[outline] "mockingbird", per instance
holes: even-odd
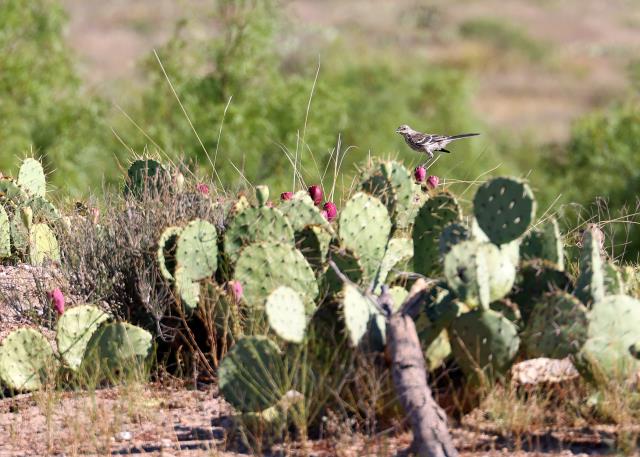
[[[402,125],[395,131],[403,136],[406,142],[413,150],[426,153],[431,158],[433,158],[435,152],[440,151],[448,153],[451,152],[444,148],[452,141],[460,139],[479,135],[479,133],[469,133],[449,136],[445,135],[427,134],[419,132],[406,125]]]

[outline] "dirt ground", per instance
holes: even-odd
[[[230,456],[255,454],[255,450],[244,448],[234,437],[231,407],[216,395],[215,389],[195,390],[163,388],[153,385],[138,385],[100,390],[92,393],[66,392],[41,392],[0,400],[0,456],[148,455],[153,456]],[[464,456],[512,455],[517,456],[546,455],[550,456],[613,455],[617,439],[615,431],[608,427],[533,432],[519,437],[503,437],[484,425],[455,427],[453,433],[456,444]],[[390,437],[382,434],[374,439],[366,439],[359,435],[345,434],[303,444],[293,442],[281,445],[270,455],[349,456],[377,456],[394,455],[409,444],[411,435],[407,432]]]

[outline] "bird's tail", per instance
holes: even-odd
[[[454,135],[447,137],[452,140],[453,140],[470,137],[481,135],[478,133],[465,133],[467,134],[462,134]]]

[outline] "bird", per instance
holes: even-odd
[[[413,129],[407,125],[402,125],[395,131],[404,137],[405,141],[413,150],[426,153],[430,158],[434,158],[434,152],[442,151],[443,152],[450,153],[450,151],[444,148],[451,142],[460,139],[479,135],[479,133],[469,133],[454,135],[448,135],[428,134],[422,133]]]

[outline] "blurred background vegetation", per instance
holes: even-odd
[[[94,0],[0,0],[0,167],[8,173],[15,170],[24,155],[42,156],[60,195],[87,196],[121,184],[122,167],[135,154],[154,153],[187,160],[196,172],[210,177],[213,166],[221,183],[232,189],[248,182],[271,184],[274,193],[292,189],[292,159],[299,157],[305,182],[332,186],[333,165],[324,173],[337,149],[345,156],[336,195],[349,188],[356,164],[363,164],[368,157],[399,157],[412,167],[422,162],[393,131],[402,122],[435,133],[483,132],[482,137],[453,145],[454,154],[441,158],[431,170],[464,192],[467,183],[487,175],[512,174],[531,179],[540,204],[539,213],[557,212],[569,227],[589,217],[622,222],[612,225],[611,249],[635,260],[640,236],[634,226],[640,176],[640,108],[637,97],[640,86],[640,64],[635,53],[640,46],[640,4],[629,0],[511,0],[375,0],[181,0],[100,1]]]

